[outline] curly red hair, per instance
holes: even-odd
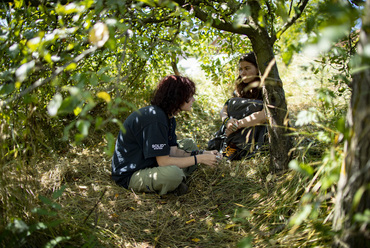
[[[176,112],[179,111],[181,106],[186,102],[188,102],[191,97],[195,94],[196,90],[194,82],[188,78],[182,76],[170,75],[162,79],[154,93],[154,95],[150,104],[158,106],[165,111],[165,113],[171,116]]]

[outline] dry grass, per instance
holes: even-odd
[[[230,163],[225,161],[215,169],[202,166],[189,178],[190,189],[188,194],[178,197],[171,194],[163,196],[133,192],[118,186],[110,180],[110,158],[103,154],[103,145],[92,149],[75,149],[59,159],[44,158],[34,179],[40,178],[35,197],[26,193],[27,199],[34,197],[33,203],[22,209],[29,217],[29,221],[49,221],[62,218],[63,223],[53,231],[58,235],[66,235],[71,238],[63,246],[80,247],[93,239],[97,246],[110,247],[235,247],[245,237],[253,237],[253,247],[305,247],[305,242],[323,243],[324,239],[315,229],[302,227],[294,231],[287,225],[289,219],[295,212],[308,180],[291,171],[281,175],[268,175],[268,156],[258,156],[250,160]],[[39,217],[29,212],[36,204],[36,195],[43,195],[51,198],[51,193],[63,185],[67,186],[65,192],[57,201],[62,207],[56,216]],[[34,235],[29,238],[29,242],[35,242],[32,247],[37,247],[43,239]],[[23,187],[27,189],[36,187],[36,182]]]
[[[250,240],[253,247],[327,247],[330,241],[330,236],[324,235],[321,229],[329,227],[329,223],[317,229],[317,223],[308,220],[299,226],[289,226],[289,220],[297,211],[301,197],[310,181],[301,175],[293,171],[275,175],[270,174],[268,168],[269,158],[268,154],[260,154],[250,160],[235,162],[224,161],[216,168],[209,168],[202,166],[187,180],[190,186],[188,194],[178,197],[171,194],[163,196],[133,192],[118,186],[110,179],[110,171],[111,157],[103,153],[105,142],[96,142],[94,147],[74,148],[63,154],[54,154],[51,158],[41,155],[30,164],[24,164],[21,158],[1,168],[2,187],[1,192],[1,225],[13,221],[15,217],[21,218],[28,224],[41,222],[48,223],[55,220],[63,220],[60,224],[46,230],[38,230],[26,238],[28,244],[23,247],[39,247],[48,240],[61,236],[70,238],[60,243],[60,247],[200,247],[236,247],[240,241],[246,238]],[[200,95],[194,113],[183,116],[186,121],[179,121],[179,138],[191,137],[197,140],[203,149],[210,134],[216,131],[219,122],[217,112],[224,99],[221,94],[204,98],[213,85],[200,86]],[[285,82],[288,105],[293,114],[316,103],[310,100],[300,101],[303,97],[312,100],[314,89],[310,84],[301,89],[294,79]],[[56,215],[40,215],[30,211],[36,207],[46,209],[51,208],[37,198],[41,195],[52,199],[52,194],[63,185],[67,186],[62,196],[55,200],[61,205],[61,209],[53,209]],[[324,218],[329,210],[323,209],[319,218]],[[205,111],[200,108],[209,104]]]

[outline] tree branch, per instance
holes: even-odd
[[[299,4],[300,4],[298,8],[299,11],[287,22],[283,25],[283,26],[277,33],[277,38],[279,38],[289,27],[293,25],[296,21],[302,14],[304,10],[307,5],[309,0],[304,0],[299,2]]]
[[[5,101],[0,102],[0,109],[4,106],[5,106],[29,93],[35,89],[49,82],[56,77],[66,69],[70,64],[79,62],[81,60],[86,56],[91,53],[98,49],[97,48],[96,46],[92,46],[92,47],[82,53],[76,57],[71,61],[62,66],[57,68],[51,75],[50,77],[43,79],[41,79],[41,78],[29,87],[24,90],[17,95],[12,98],[8,99]]]
[[[210,17],[206,12],[202,11],[198,5],[198,1],[189,2],[182,0],[174,0],[174,2],[178,3],[182,8],[189,9],[187,10],[193,9],[196,17],[205,23],[211,20],[212,20],[212,27],[221,30],[239,34],[247,35],[247,36],[251,34],[253,30],[252,28],[246,25],[245,25],[238,27],[234,27],[233,24],[224,20]]]

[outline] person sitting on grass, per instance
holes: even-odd
[[[262,89],[260,85],[260,75],[255,55],[252,51],[242,56],[239,60],[239,75],[236,81],[233,97],[226,102],[220,112],[220,116],[223,123],[218,134],[224,139],[216,145],[210,141],[208,148],[216,149],[223,152],[225,157],[231,160],[239,160],[253,156],[256,152],[266,148],[267,140],[267,128],[266,124],[267,120],[263,107]]]
[[[191,111],[192,105],[195,100],[194,97],[196,90],[194,82],[186,77],[171,75],[162,79],[157,88],[151,101],[151,105],[142,108],[132,113],[123,123],[124,129],[120,131],[116,142],[114,154],[112,160],[112,178],[117,184],[122,186],[127,189],[131,189],[137,192],[155,192],[161,195],[173,192],[177,195],[181,195],[187,193],[188,187],[185,182],[186,177],[196,169],[198,162],[210,166],[214,166],[218,164],[222,155],[215,151],[202,151],[196,150],[197,146],[193,143],[189,142],[180,150],[176,134],[176,123],[175,116],[182,111]]]

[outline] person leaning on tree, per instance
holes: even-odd
[[[255,55],[253,52],[251,52],[241,56],[239,60],[239,75],[236,81],[233,97],[228,100],[220,111],[220,115],[225,129],[224,133],[226,137],[226,147],[224,150],[224,156],[231,160],[238,160],[243,158],[252,156],[256,151],[261,149],[266,142],[267,132],[267,127],[263,124],[267,121],[263,106],[262,89],[260,85],[260,75]]]
[[[196,90],[194,82],[187,77],[171,75],[162,79],[157,88],[151,101],[151,105],[142,108],[132,113],[123,123],[124,129],[120,131],[116,142],[115,151],[112,160],[112,178],[117,184],[122,186],[127,189],[131,189],[137,192],[155,192],[161,195],[173,192],[177,195],[181,195],[186,193],[188,188],[184,180],[196,169],[198,162],[210,166],[216,166],[223,157],[216,151],[199,151],[193,142],[183,142],[183,146],[181,150],[177,141],[176,130],[176,121],[175,116],[182,111],[191,111],[192,105],[195,100],[194,97]]]

